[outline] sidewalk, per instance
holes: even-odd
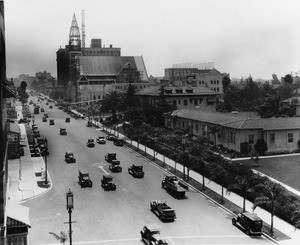
[[[30,150],[26,134],[25,125],[23,124],[19,124],[20,128],[20,137],[24,139],[26,146],[24,146],[24,156],[20,157],[20,159],[16,159],[8,160],[8,199],[16,203],[21,203],[29,199],[37,196],[48,191],[51,186],[51,180],[50,185],[43,187],[42,183],[44,182],[43,173],[42,169],[45,169],[45,165],[43,157],[31,157]],[[18,105],[17,104],[16,108],[18,116],[18,121],[22,116],[22,106]]]

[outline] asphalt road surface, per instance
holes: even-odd
[[[65,118],[70,116],[56,107],[51,110],[44,100],[41,104],[50,118],[54,118],[55,125],[50,126],[48,121],[42,122],[42,113],[35,115],[35,122],[38,126],[42,136],[47,137],[50,154],[47,159],[49,172],[53,186],[51,190],[45,194],[28,201],[22,205],[30,207],[30,221],[32,227],[29,231],[29,241],[30,245],[41,244],[60,244],[49,232],[53,232],[58,234],[62,231],[68,233],[69,227],[67,223],[69,218],[66,206],[66,193],[70,188],[74,195],[74,208],[72,215],[73,244],[105,244],[129,245],[142,244],[140,232],[145,224],[152,223],[161,225],[161,236],[171,245],[200,244],[266,244],[273,243],[264,237],[249,237],[242,231],[231,224],[231,215],[195,191],[186,192],[186,199],[176,199],[161,188],[161,181],[167,173],[139,154],[127,147],[118,147],[109,141],[104,145],[96,144],[94,149],[86,147],[87,140],[105,134],[94,128],[86,127],[86,120],[71,118],[71,123],[66,123]],[[107,152],[115,152],[123,169],[121,173],[112,173],[117,190],[105,192],[101,186],[102,175],[106,172],[110,172],[104,157]],[[150,204],[151,200],[166,200],[168,205],[176,210],[177,219],[173,222],[163,224],[150,210]],[[93,183],[93,188],[81,188],[78,182],[78,170],[89,173]],[[143,165],[145,173],[144,179],[136,179],[127,173],[127,169],[132,164]],[[66,151],[75,153],[76,163],[67,164],[64,160],[64,155]],[[59,131],[62,127],[67,129],[67,136],[60,136]],[[29,107],[33,112],[33,105]]]

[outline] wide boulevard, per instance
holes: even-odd
[[[31,229],[29,229],[29,241],[30,245],[51,244],[60,244],[49,232],[59,234],[62,230],[68,234],[69,227],[68,222],[68,213],[66,207],[66,193],[70,188],[74,195],[74,208],[72,215],[73,244],[106,244],[129,245],[142,244],[140,232],[145,224],[154,223],[161,225],[161,236],[171,245],[186,244],[271,244],[269,240],[264,237],[249,237],[242,231],[231,224],[231,215],[196,191],[187,191],[185,199],[176,199],[161,188],[161,182],[168,173],[154,165],[151,161],[126,146],[118,147],[109,141],[104,145],[96,144],[95,148],[86,148],[86,143],[89,138],[96,139],[99,135],[106,136],[103,132],[94,128],[86,127],[86,119],[77,119],[71,118],[71,123],[66,123],[65,118],[70,116],[56,107],[50,110],[45,101],[41,101],[40,106],[45,108],[46,113],[55,120],[55,125],[49,125],[49,121],[42,122],[42,113],[35,115],[35,122],[38,126],[42,136],[47,138],[50,154],[47,158],[49,174],[52,182],[52,188],[45,194],[27,201],[23,205],[30,207],[30,215]],[[120,173],[112,173],[117,187],[116,191],[105,191],[101,186],[102,175],[106,172],[110,172],[104,157],[107,152],[115,152],[124,170]],[[149,204],[153,200],[165,200],[167,204],[176,210],[177,219],[173,222],[163,223],[151,212]],[[143,165],[146,177],[137,180],[127,173],[127,169],[132,164]],[[78,170],[89,173],[93,183],[93,188],[81,188],[78,182]],[[73,152],[77,162],[68,164],[64,160],[65,152]],[[60,136],[59,128],[67,128],[67,136]],[[31,104],[30,109],[33,113],[33,108]],[[34,102],[38,101],[34,98]]]

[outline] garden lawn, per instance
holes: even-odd
[[[242,160],[234,161],[240,163],[249,165],[254,169],[275,179],[299,191],[300,191],[300,177],[299,179],[300,171],[300,155],[294,156],[296,155],[283,155],[279,157],[262,158],[258,160],[259,167],[256,165],[255,161],[251,160]]]

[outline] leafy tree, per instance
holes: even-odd
[[[254,146],[255,149],[259,155],[264,155],[265,153],[268,149],[267,144],[264,140],[264,139],[261,138],[260,140],[259,138]]]
[[[102,110],[107,112],[111,112],[112,114],[113,121],[117,121],[117,114],[116,116],[117,111],[123,109],[123,97],[121,93],[117,91],[112,91],[103,97],[102,106]]]
[[[278,184],[268,180],[263,183],[257,184],[254,188],[260,195],[259,197],[255,198],[253,206],[253,211],[256,207],[261,206],[265,206],[270,209],[271,215],[271,233],[273,233],[273,216],[274,218],[275,209],[279,201],[282,191],[282,187]]]
[[[231,81],[230,77],[228,76],[224,76],[222,79],[223,91],[226,92],[229,88]]]
[[[127,108],[129,108],[137,105],[137,100],[135,96],[135,87],[130,83],[126,92],[124,96],[124,106]]]
[[[25,94],[26,93],[27,83],[24,81],[22,81],[20,85],[22,93]]]
[[[125,112],[124,119],[125,121],[129,121],[134,127],[139,126],[141,126],[142,123],[146,121],[145,115],[144,114],[144,110],[140,107],[129,107]]]
[[[68,236],[65,232],[61,231],[59,235],[53,232],[48,232],[56,238],[56,240],[57,240],[61,243],[66,244],[64,243],[68,240]]]
[[[292,84],[293,82],[293,78],[291,74],[287,74],[286,76],[285,74],[284,81],[286,83]]]

